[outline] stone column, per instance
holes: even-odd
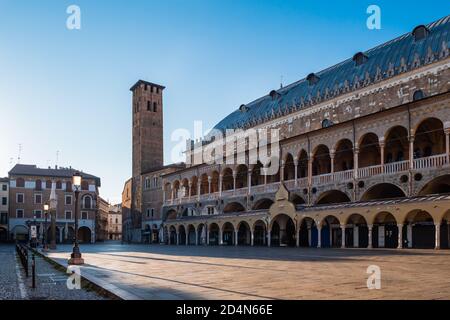
[[[412,238],[412,224],[410,223],[408,223],[407,228],[407,234],[408,248],[412,248],[413,243]]]
[[[219,228],[219,245],[223,245],[223,233],[222,228]]]
[[[236,188],[236,184],[237,172],[235,171],[233,171],[233,189],[235,192]]]
[[[192,192],[191,188],[192,190],[192,181],[189,181],[188,183],[189,193],[188,195],[190,201],[192,193]]]
[[[409,159],[410,165],[409,163],[410,169],[411,170],[415,169],[414,168],[414,137],[412,134],[409,138]]]
[[[359,160],[359,148],[357,144],[355,144],[354,153],[354,179],[358,179]]]
[[[248,170],[248,187],[247,194],[250,195],[251,193],[251,187],[252,181],[251,177],[252,179],[252,174],[251,170]]]
[[[281,182],[284,181],[284,170],[285,168],[284,161],[281,161],[280,172],[280,180]]]
[[[440,223],[436,223],[435,226],[435,249],[438,250],[440,249],[440,228],[441,224]]]
[[[201,178],[197,180],[197,197],[198,201],[200,201],[201,191],[201,180],[200,180]]]
[[[309,156],[308,161],[308,183],[310,187],[312,184],[312,173],[313,157],[311,156]]]
[[[186,229],[185,227],[186,232],[185,239],[185,245],[187,246],[189,243],[189,229]]]
[[[447,164],[450,164],[450,129],[447,129],[445,132],[446,154],[446,158]]]
[[[267,234],[267,241],[268,247],[271,247],[271,231],[268,231]]]
[[[196,229],[195,232],[195,237],[196,237],[195,241],[195,245],[198,246],[199,245],[198,238],[198,229]]]
[[[209,225],[208,227],[205,223],[206,233],[206,245],[208,245],[209,247],[210,242],[210,238]]]
[[[398,247],[396,248],[400,249],[403,248],[403,224],[397,224],[398,230]]]
[[[236,230],[234,231],[235,235],[235,241],[234,245],[237,246],[238,246],[238,230]]]
[[[254,246],[254,230],[251,230],[251,246]]]
[[[344,225],[339,226],[341,227],[341,248],[346,248],[345,238],[346,226]]]
[[[222,195],[223,185],[222,187],[223,176],[221,173],[219,176],[219,197],[223,196]]]
[[[359,248],[359,226],[355,225],[353,228],[353,247],[355,248]]]
[[[179,233],[177,230],[176,235],[176,245],[179,245],[180,241],[179,240]]]
[[[299,186],[298,185],[298,160],[296,157],[294,160],[294,171],[295,187]]]
[[[385,170],[385,143],[384,138],[380,138],[379,140],[380,150],[380,158],[381,156],[380,162],[381,166],[381,170],[384,174]]]
[[[372,241],[372,233],[373,225],[368,225],[368,247],[369,249],[373,248]]]
[[[319,226],[317,227],[318,235],[318,241],[317,248],[321,248],[321,226]]]
[[[335,165],[334,161],[335,157],[335,150],[333,149],[330,150],[331,167],[331,173],[332,175],[335,171],[334,165]]]
[[[300,228],[298,228],[298,232],[296,232],[296,247],[299,247],[300,246],[299,242],[300,238]]]
[[[266,172],[267,174],[266,168],[267,170],[267,166],[264,166],[264,170],[265,168],[264,173],[264,185],[267,185],[267,175]]]

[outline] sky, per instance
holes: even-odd
[[[141,1],[71,0],[0,0],[0,176],[7,176],[8,172],[18,161],[43,167],[56,165],[76,168],[101,177],[100,195],[113,203],[119,203],[124,182],[131,176],[131,93],[129,89],[137,80],[142,79],[164,85],[164,133],[165,163],[171,163],[171,150],[180,141],[171,141],[171,133],[182,127],[193,132],[195,121],[202,121],[205,131],[240,106],[267,94],[273,89],[289,84],[353,56],[357,51],[363,51],[410,31],[417,25],[429,23],[450,13],[448,0],[418,1],[343,0],[339,1],[279,0],[157,0]],[[369,5],[378,5],[381,11],[381,29],[370,30],[365,23],[370,15],[366,12]],[[69,30],[65,24],[70,15],[66,11],[71,4],[80,7],[81,29]]]

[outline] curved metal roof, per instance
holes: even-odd
[[[220,130],[251,127],[269,120],[298,110],[302,108],[337,96],[355,89],[355,83],[360,87],[390,78],[414,67],[418,57],[420,61],[420,65],[424,65],[432,52],[433,61],[439,60],[442,56],[441,52],[448,51],[450,44],[450,15],[427,25],[429,32],[424,39],[416,41],[412,32],[406,34],[378,46],[363,53],[367,58],[365,62],[357,66],[355,61],[351,58],[317,73],[318,81],[310,84],[306,78],[276,91],[279,94],[269,94],[239,108],[220,121],[214,128]]]

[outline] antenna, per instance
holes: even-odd
[[[20,164],[21,159],[22,145],[23,144],[19,144],[18,147],[19,147],[18,156],[18,162],[16,163]]]
[[[283,75],[281,75],[280,78],[280,89],[284,88],[283,87]]]

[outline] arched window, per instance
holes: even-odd
[[[413,95],[413,101],[417,101],[423,99],[425,96],[422,90],[416,90]]]
[[[333,122],[332,121],[328,119],[324,119],[322,122],[322,128],[326,128],[332,126],[333,124]]]
[[[35,189],[38,191],[42,190],[42,181],[38,179],[37,181],[36,179],[35,186],[36,184]]]
[[[415,39],[415,41],[419,41],[425,38],[429,34],[429,30],[426,26],[422,25],[419,25],[414,29],[412,33]]]
[[[91,196],[88,195],[83,197],[83,209],[91,209],[92,207],[92,200]]]
[[[353,60],[357,66],[364,64],[368,59],[368,57],[361,52],[357,52],[353,57]]]
[[[56,184],[56,189],[62,189],[62,182],[61,181],[57,181]]]
[[[147,111],[151,111],[151,102],[149,101],[147,101]]]
[[[72,183],[69,181],[67,181],[66,184],[66,191],[71,192],[72,190]]]
[[[52,187],[52,181],[51,180],[47,180],[46,183],[46,189],[51,189]]]

